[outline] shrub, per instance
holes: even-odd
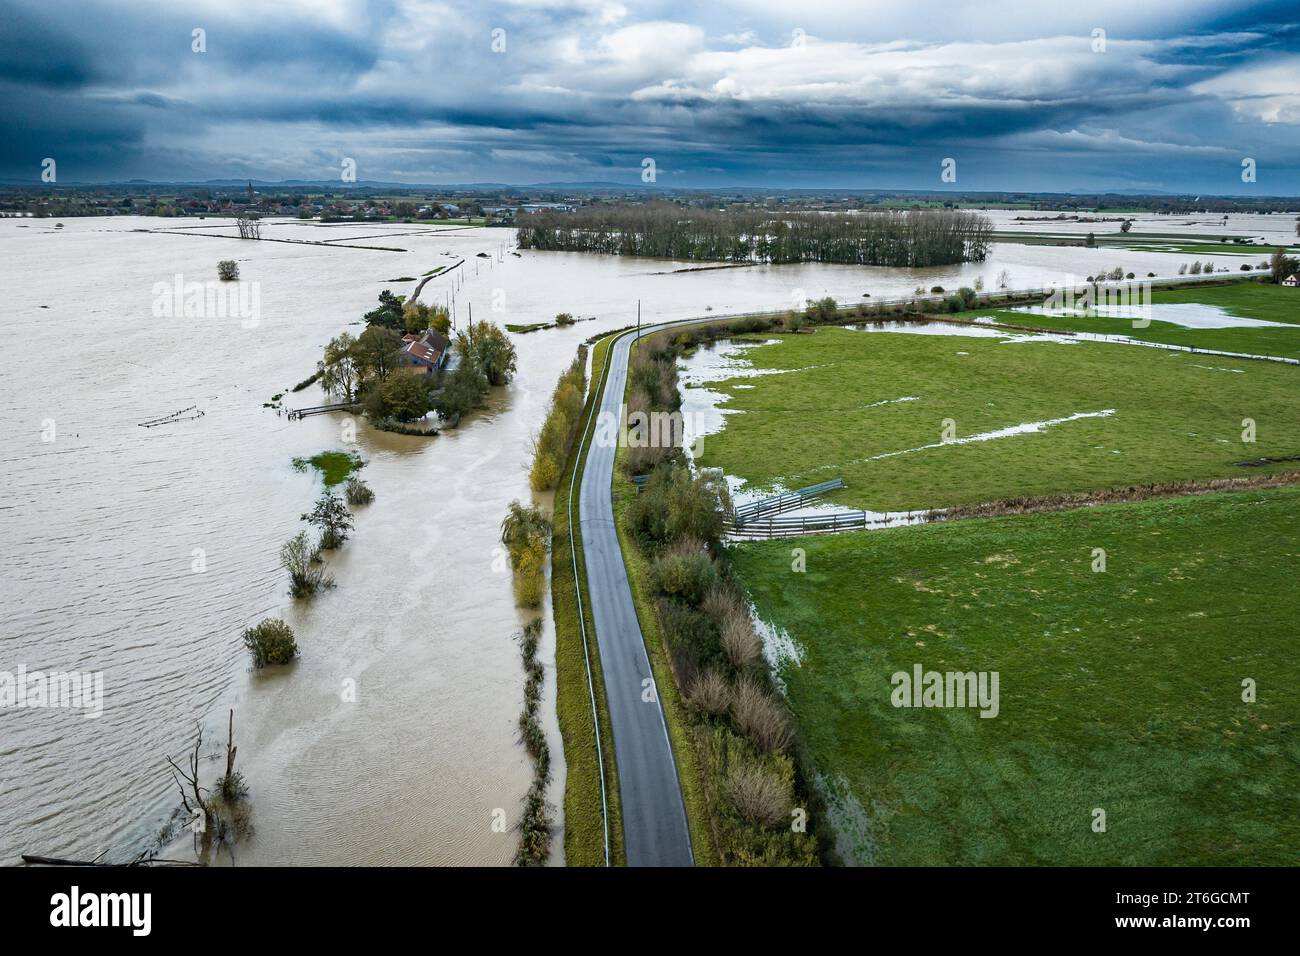
[[[701,611],[688,605],[666,598],[657,598],[655,604],[657,613],[667,644],[675,651],[685,655],[683,665],[688,664],[691,670],[699,665],[712,663],[718,659],[719,653],[717,632],[711,620]]]
[[[544,570],[547,552],[545,544],[539,541],[532,541],[512,555],[511,560],[514,575],[513,584],[517,604],[523,607],[537,607],[541,603],[545,588],[545,575]]]
[[[757,635],[747,614],[743,613],[731,614],[720,622],[720,642],[723,651],[734,668],[742,672],[761,657],[763,648],[762,643]]]
[[[229,281],[238,280],[240,273],[238,263],[234,260],[220,260],[217,267],[219,279],[223,281]]]
[[[633,500],[628,513],[629,527],[644,545],[655,551],[683,538],[693,538],[700,541],[711,542],[720,540],[725,530],[726,515],[731,509],[730,499],[723,476],[717,471],[705,470],[695,477],[684,464],[674,461],[656,468],[638,496]]]
[[[708,593],[701,604],[701,609],[716,622],[723,622],[731,613],[745,613],[745,609],[735,591],[728,587],[719,584]]]
[[[250,652],[255,668],[290,663],[297,654],[298,650],[292,628],[283,620],[276,618],[267,618],[243,632],[243,642]]]
[[[566,327],[574,324],[576,320],[574,318],[570,313],[563,312],[556,315],[555,321],[557,326],[562,327]]]
[[[362,479],[354,476],[347,481],[345,488],[346,501],[350,505],[367,505],[373,502],[375,497],[374,493]]]
[[[743,818],[754,824],[774,828],[784,825],[790,818],[792,801],[790,790],[780,777],[770,772],[759,763],[748,761],[737,761],[729,770],[726,781],[726,792],[733,805]]]
[[[692,683],[687,696],[689,704],[698,712],[711,717],[721,717],[730,710],[732,695],[731,686],[723,675],[715,669],[709,669],[698,674]]]
[[[552,534],[551,525],[545,514],[536,508],[526,507],[515,500],[501,526],[501,541],[506,546],[514,576],[514,588],[517,602],[523,607],[535,607],[540,605],[545,588],[545,565]]]
[[[770,753],[785,751],[793,740],[788,714],[783,704],[776,700],[764,686],[754,679],[743,679],[737,684],[733,698],[732,713],[738,727],[759,752]]]
[[[654,562],[652,569],[652,581],[657,591],[680,600],[693,607],[697,607],[717,582],[717,571],[710,556],[705,552],[703,543],[697,539],[684,538]]]
[[[310,597],[320,590],[334,586],[334,582],[325,572],[320,563],[320,548],[308,545],[306,532],[300,532],[282,546],[280,557],[282,566],[290,574],[290,592],[292,597]]]

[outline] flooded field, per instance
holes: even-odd
[[[638,298],[646,321],[783,308],[825,294],[846,302],[1010,273],[1013,286],[1036,286],[1096,270],[1100,260],[1142,271],[1171,271],[1185,256],[1004,245],[986,263],[922,270],[807,265],[678,272],[692,264],[535,252],[514,256],[511,230],[265,222],[262,237],[298,242],[242,242],[228,222],[124,218],[0,221],[0,261],[5,262],[3,460],[9,488],[0,509],[0,669],[103,671],[104,713],[94,720],[75,710],[0,708],[0,864],[17,863],[19,853],[122,859],[149,845],[178,803],[164,758],[180,758],[201,725],[214,751],[233,706],[240,765],[250,783],[255,833],[237,849],[239,863],[506,864],[517,836],[492,829],[493,811],[516,821],[531,772],[515,726],[523,692],[516,633],[526,618],[514,606],[508,574],[492,571],[500,520],[512,498],[526,500],[529,447],[556,379],[583,338],[635,322]],[[428,281],[421,300],[455,303],[456,316],[527,325],[568,310],[583,322],[518,337],[519,373],[483,413],[430,441],[357,428],[355,447],[377,500],[357,510],[355,536],[328,561],[338,587],[307,605],[289,600],[277,553],[319,492],[319,477],[292,469],[292,458],[344,447],[346,416],[322,415],[292,422],[264,404],[310,374],[326,340],[357,324],[384,287],[408,294],[426,272],[461,260],[461,267]],[[256,318],[159,315],[159,285],[216,280],[216,262],[230,258],[258,291]],[[294,627],[302,653],[299,663],[265,677],[250,671],[239,632],[265,616],[282,616]],[[558,806],[564,778],[548,675],[543,708],[556,762],[551,801]],[[326,398],[314,386],[282,399],[286,408],[318,404]],[[183,409],[204,413],[157,427],[139,425]],[[542,657],[552,666],[548,620]]]

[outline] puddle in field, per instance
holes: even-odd
[[[801,666],[805,650],[785,629],[765,620],[759,615],[755,606],[749,602],[748,608],[755,630],[762,641],[764,654],[774,681],[784,696],[787,690],[784,678],[785,671],[789,666],[797,667]]]
[[[1053,308],[1040,305],[1018,307],[1007,311],[1035,315],[1054,315],[1151,320],[1165,322],[1189,329],[1209,329],[1275,327],[1293,328],[1300,332],[1300,326],[1287,323],[1241,317],[1233,314],[1220,307],[1199,303],[1158,303],[1152,304],[1131,303],[1127,304],[1096,304],[1091,307]]]
[[[871,866],[875,864],[877,855],[877,846],[873,830],[871,816],[852,792],[849,782],[842,773],[829,774],[817,773],[816,786],[825,804],[833,833],[836,853],[844,864],[850,866]]]
[[[852,325],[844,327],[855,331],[977,338],[996,338],[1007,344],[1030,342],[1048,342],[1074,345],[1080,339],[1076,336],[1062,335],[1047,333],[1027,333],[995,328],[990,320],[978,319],[976,321],[988,325],[971,325],[944,321],[922,322],[888,321]]]
[[[751,378],[804,370],[800,369],[758,369],[749,364],[745,354],[756,347],[782,343],[781,338],[762,341],[722,340],[700,346],[689,356],[679,361],[679,391],[682,397],[681,411],[684,419],[684,440],[688,456],[693,463],[702,446],[702,438],[721,432],[725,426],[725,417],[741,411],[724,407],[730,396],[707,386],[735,378]],[[753,388],[743,384],[732,387]]]

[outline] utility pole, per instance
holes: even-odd
[[[637,301],[637,338],[640,339],[641,317],[641,303],[639,299]]]

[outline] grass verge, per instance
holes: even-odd
[[[568,521],[569,498],[577,493],[572,483],[576,456],[586,457],[586,442],[578,441],[568,459],[555,495],[551,590],[556,639],[557,711],[566,764],[566,782],[564,798],[566,866],[604,866],[604,826],[602,816],[601,777],[596,752],[596,736],[574,580]],[[595,633],[588,597],[580,532],[574,540],[587,629],[592,681],[599,718],[609,817],[611,865],[622,865],[624,858],[618,783],[613,742]],[[597,400],[610,341],[607,337],[594,345],[588,398],[583,421]],[[576,517],[577,499],[572,501]]]

